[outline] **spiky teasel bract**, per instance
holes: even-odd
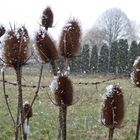
[[[6,35],[5,36],[3,44],[4,48],[3,50],[4,50],[3,54],[4,60],[6,64],[7,65],[15,68],[16,70],[16,68],[21,66],[25,64],[27,60],[28,55],[29,51],[28,53],[29,38],[28,33],[25,27],[23,25],[22,27],[17,29],[18,30],[11,30],[7,31]]]
[[[80,43],[81,31],[80,26],[77,20],[73,19],[69,21],[68,22],[65,26],[64,26],[60,40],[59,48],[60,50],[60,55],[64,57],[65,58],[69,58],[73,57],[77,55],[80,49]]]
[[[53,13],[50,7],[48,7],[43,11],[42,20],[41,18],[42,25],[46,28],[44,29],[48,30],[48,28],[52,27],[53,21]]]
[[[5,33],[5,29],[1,24],[0,29],[0,37]]]
[[[56,49],[54,41],[53,41],[46,31],[40,29],[39,33],[38,31],[35,38],[36,44],[36,48],[42,61],[45,63],[49,63],[48,62],[56,60],[58,58],[58,54]]]
[[[131,78],[134,83],[137,87],[140,87],[140,57],[139,57],[134,61],[133,68],[133,72],[131,74]]]
[[[110,128],[118,128],[120,127],[124,117],[124,99],[123,94],[121,88],[117,85],[111,85],[107,87],[107,91],[104,95],[104,100],[101,112],[101,123],[107,127]]]
[[[64,75],[62,75],[58,77],[57,82],[58,84],[54,94],[55,94],[55,100],[57,105],[60,106],[61,106],[62,103],[66,105],[67,106],[68,106],[72,105],[73,101],[73,86],[71,81],[68,76]]]
[[[23,105],[23,111],[24,117],[27,117],[28,119],[33,116],[32,108],[30,104],[27,102],[26,101]]]

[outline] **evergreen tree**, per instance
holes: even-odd
[[[118,72],[119,74],[123,74],[127,75],[128,73],[128,44],[127,40],[121,39],[120,38],[118,45],[119,49],[118,54]]]
[[[108,48],[106,44],[104,44],[101,49],[99,58],[98,63],[98,71],[104,73],[108,72],[108,68],[109,56],[109,52]]]
[[[135,59],[137,58],[139,54],[139,50],[138,45],[136,41],[132,41],[129,51],[128,56],[128,64],[129,68],[128,66],[129,74],[132,70],[133,64]]]
[[[118,45],[117,41],[114,41],[111,46],[110,51],[110,64],[109,71],[112,73],[116,73],[117,72],[118,62]]]
[[[82,72],[88,73],[90,68],[89,67],[89,63],[90,57],[89,52],[90,48],[89,50],[89,45],[87,44],[86,43],[83,47],[81,60],[81,64]]]
[[[73,73],[81,73],[81,58],[79,57],[75,57],[71,59],[70,64],[70,71]]]
[[[92,48],[91,52],[90,63],[90,69],[91,73],[96,72],[97,72],[98,60],[98,54],[97,47],[95,44]]]
[[[64,60],[61,58],[56,61],[57,70],[62,72],[64,67]]]
[[[140,42],[136,45],[138,46],[138,50],[137,55],[140,56]]]

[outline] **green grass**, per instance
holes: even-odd
[[[119,83],[123,89],[125,100],[125,109],[126,107],[125,117],[121,129],[115,129],[114,140],[134,140],[138,110],[138,106],[140,101],[140,89],[134,87],[129,79],[123,78],[125,79],[118,79],[104,83],[98,85],[98,91],[94,85],[74,85],[75,93],[75,99],[76,103],[72,106],[68,108],[67,123],[67,130],[68,140],[107,140],[108,130],[106,127],[100,125],[98,122],[102,100],[102,96],[106,89],[105,89],[108,84]],[[48,91],[52,98],[53,97],[48,88],[40,88],[39,95],[33,106],[33,111],[34,115],[30,120],[30,137],[29,135],[30,140],[50,140],[56,140],[57,136],[58,116],[59,111],[58,107],[52,104],[47,95]],[[13,125],[6,106],[3,94],[2,83],[0,85],[0,129],[1,131],[0,136],[0,140],[14,140],[14,130]],[[23,83],[30,85],[36,85],[37,83],[39,72],[38,70],[30,69],[24,69],[23,74]],[[12,111],[16,118],[17,98],[17,88],[18,87],[6,84],[7,93],[9,96],[9,100]],[[107,76],[78,75],[80,76],[75,75],[74,74],[71,78],[73,82],[93,82],[100,81],[110,78]],[[27,88],[23,88],[24,100],[28,100],[31,102],[32,99],[36,90],[35,88],[29,88],[25,87]],[[41,85],[49,85],[53,77],[44,70],[43,76],[42,78]],[[6,80],[11,81],[16,81],[15,75],[12,69],[6,71]]]

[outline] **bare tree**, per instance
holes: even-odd
[[[128,18],[126,14],[118,8],[113,8],[104,12],[97,20],[95,24],[90,31],[86,34],[85,38],[86,42],[87,40],[94,44],[98,45],[99,47],[102,46],[103,43],[106,43],[109,47],[111,44],[111,43],[120,39],[124,39],[133,40],[135,37],[137,40],[137,30],[135,30],[136,27],[134,23],[132,25],[131,22]]]

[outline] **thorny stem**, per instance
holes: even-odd
[[[69,62],[68,58],[65,58],[64,61],[65,61],[64,64],[64,68],[63,72],[67,71],[68,65],[69,67]]]
[[[40,72],[39,79],[36,92],[35,93],[34,97],[31,103],[31,109],[33,105],[36,98],[37,98],[40,87],[41,79],[43,71],[43,63],[41,66]],[[26,116],[27,116],[30,110],[28,111]]]
[[[109,133],[108,140],[113,140],[114,128],[109,128]]]
[[[140,123],[140,103],[139,105],[139,109],[137,122],[137,126],[136,131],[135,140],[138,140],[139,139],[139,135]]]
[[[66,140],[67,138],[67,134],[66,123],[67,111],[67,107],[61,100],[61,106],[59,108],[59,122],[58,133],[57,140],[61,140],[61,134],[62,136],[62,140]]]
[[[8,95],[6,93],[5,83],[5,79],[4,76],[5,78],[4,71],[2,71],[3,83],[3,91],[6,103],[10,116],[13,122],[14,126],[16,126],[16,122],[15,121],[12,113],[9,105],[8,99]]]
[[[23,127],[24,122],[23,117],[23,99],[22,95],[23,97],[22,93],[21,78],[22,71],[20,70],[22,70],[20,66],[16,68],[15,69],[17,78],[18,92],[18,102],[17,115],[16,126],[16,130],[15,134],[16,132],[15,136],[16,134],[15,140],[18,140],[19,134],[19,129],[18,124],[19,126],[20,114],[21,116],[21,122],[22,126],[23,138],[25,140],[24,137],[24,133],[25,135]]]
[[[57,140],[61,140],[61,134],[62,122],[62,109],[63,108],[59,107],[59,122],[58,131]]]
[[[31,105],[29,109],[23,118],[23,121],[25,121],[27,117],[27,116],[31,109],[38,95],[38,94],[40,87],[41,80],[43,69],[43,65],[41,65],[40,74],[38,83],[36,92],[35,93],[34,97],[31,103]],[[20,124],[17,126],[20,127],[22,125]]]
[[[1,58],[0,59],[4,64],[6,64],[4,60]]]
[[[50,98],[51,103],[55,105],[56,106],[58,106],[53,100],[50,96],[48,92],[48,91],[45,92],[47,93],[49,100]]]
[[[67,121],[66,123],[67,110],[67,106],[63,103],[61,103],[62,115],[61,113],[62,119],[62,123],[61,121],[62,127],[61,126],[62,132],[62,140],[66,140],[67,138],[67,131],[66,127],[67,129],[66,125]]]
[[[55,62],[56,61],[52,60],[50,62],[52,66],[52,71],[55,77],[56,75],[57,77],[57,72]]]

